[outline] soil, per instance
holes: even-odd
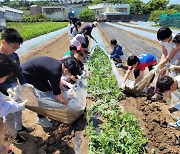
[[[50,154],[54,153],[55,154],[71,154],[75,153],[74,148],[74,140],[75,132],[78,130],[84,130],[84,129],[86,122],[84,118],[84,117],[79,118],[80,120],[76,122],[72,125],[68,125],[61,123],[53,121],[53,127],[48,129],[43,129],[43,127],[39,125],[36,124],[36,120],[37,116],[36,113],[33,112],[27,109],[26,108],[23,112],[23,125],[27,127],[32,127],[35,129],[32,133],[28,134],[22,134],[22,136],[26,138],[27,142],[25,144],[19,145],[14,145],[12,144],[10,145],[15,153],[16,154],[46,154],[44,153]],[[22,63],[28,59],[35,56],[48,56],[53,57],[58,59],[62,58],[64,53],[69,50],[70,43],[67,34],[63,35],[50,41],[40,46],[39,46],[26,55],[20,58],[21,62]],[[25,97],[29,99],[28,105],[29,104],[35,104],[37,103],[35,98],[31,93],[27,91],[25,95],[27,95]]]
[[[37,114],[27,109],[23,111],[23,124],[28,127],[33,127],[36,129],[31,133],[23,136],[27,139],[27,143],[20,145],[16,145],[10,144],[16,154],[74,154],[77,148],[75,143],[76,141],[76,136],[80,131],[80,137],[82,141],[81,148],[83,154],[87,153],[88,141],[85,133],[86,121],[83,115],[72,125],[68,125],[54,121],[53,122],[53,127],[48,129],[44,129],[39,125],[36,124]],[[180,147],[180,132],[174,129],[168,128],[167,125],[168,122],[173,122],[173,119],[168,110],[169,105],[165,104],[162,102],[152,102],[148,100],[144,97],[139,97],[135,98],[127,96],[125,100],[119,102],[119,106],[125,111],[129,111],[133,113],[137,118],[140,122],[140,126],[144,127],[144,134],[148,139],[147,147],[148,151],[153,151],[153,149],[158,153],[179,153]],[[101,23],[102,29],[101,35],[103,36],[103,40],[109,52],[112,50],[109,45],[109,40],[113,38],[118,38],[118,40],[123,47],[124,52],[126,57],[133,53],[137,55],[146,52],[152,52],[159,58],[161,54],[160,47],[152,42],[148,41],[141,37],[133,35],[120,29],[115,28]],[[68,50],[70,43],[67,34],[52,40],[38,47],[25,56],[21,57],[21,62],[25,61],[31,57],[44,55],[45,56],[49,56],[60,59],[64,53]],[[33,104],[36,103],[34,96],[31,93],[27,92],[25,96],[29,98],[29,104]],[[87,106],[93,103],[91,100],[87,100]],[[122,69],[118,69],[120,73],[123,74],[126,72]],[[178,115],[172,115],[175,117]]]
[[[132,112],[139,121],[140,126],[144,129],[143,132],[145,136],[146,136],[148,140],[146,148],[149,153],[179,153],[180,149],[180,131],[172,128],[168,127],[168,122],[174,122],[180,114],[178,112],[171,114],[168,109],[174,105],[171,103],[166,104],[164,101],[153,102],[145,97],[137,97],[135,98],[127,95],[125,100],[119,102],[119,106],[121,107],[123,111],[127,111]],[[101,35],[104,36],[103,40],[107,48],[110,50],[109,45],[109,40],[115,38],[116,38],[121,45],[126,56],[130,53],[138,55],[142,53],[148,52],[153,53],[156,57],[160,58],[161,52],[161,46],[157,45],[150,41],[144,40],[144,38],[139,36],[132,35],[124,30],[112,27],[102,22],[101,27],[102,25],[101,31]],[[121,68],[117,69],[122,76],[126,71]]]

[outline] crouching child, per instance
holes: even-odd
[[[156,84],[156,85],[159,91],[160,90],[162,93],[167,92],[172,92],[176,91],[180,92],[180,75],[177,76],[173,78],[169,76],[166,76],[166,75],[162,77],[158,79],[158,80]],[[180,130],[180,118],[177,119],[179,120],[175,123],[169,123],[169,126]],[[180,110],[180,102],[178,103],[174,106],[174,107],[170,109],[170,113],[173,110]]]
[[[148,67],[148,68],[150,72],[153,68],[153,66],[157,64],[156,58],[153,54],[147,53],[148,54],[143,54],[139,56],[137,56],[133,55],[128,58],[127,63],[129,67],[126,73],[122,82],[121,88],[124,90],[125,88],[125,83],[129,76],[132,71],[133,71],[135,79],[135,81],[131,84],[129,88],[133,89],[137,82],[141,80],[144,76],[144,72],[147,67]],[[151,83],[152,83],[154,79],[154,75],[150,82]],[[146,92],[147,90],[146,91],[147,87],[144,91]]]
[[[111,45],[114,49],[113,50],[110,54],[110,58],[114,60],[116,67],[118,67],[118,68],[122,66],[122,62],[126,61],[125,60],[124,55],[122,49],[122,48],[118,43],[117,45],[117,40],[116,39],[112,39],[110,42]]]

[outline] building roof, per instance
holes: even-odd
[[[0,11],[3,12],[5,12],[5,9],[1,7],[0,6]]]
[[[115,7],[122,8],[130,8],[130,4],[126,4],[114,3],[116,4],[112,3],[102,3],[100,4],[92,5],[87,8],[92,9],[98,9],[108,7],[112,7],[117,8]]]
[[[11,8],[7,6],[3,6],[3,7],[5,10],[6,11],[17,12],[15,13],[23,14],[23,11],[12,8]]]
[[[44,8],[66,8],[68,7],[62,6],[42,6],[42,10]]]

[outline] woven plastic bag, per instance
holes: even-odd
[[[25,107],[33,111],[46,116],[57,121],[63,122],[69,124],[71,124],[80,117],[83,113],[86,106],[86,102],[87,92],[86,86],[84,85],[86,82],[86,78],[79,78],[77,84],[75,84],[73,88],[69,89],[68,91],[64,93],[64,96],[69,100],[69,104],[67,106],[57,101],[56,102],[55,95],[53,95],[50,91],[48,95],[46,92],[46,96],[45,96],[36,89],[33,90],[33,92],[38,100],[38,106],[25,105],[27,106]]]

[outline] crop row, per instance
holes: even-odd
[[[25,23],[11,22],[6,25],[9,27],[11,27],[17,29],[21,34],[25,41],[26,40],[45,34],[46,34],[53,31],[66,27],[68,24],[67,22],[45,22],[29,23]]]
[[[93,153],[99,154],[103,153],[106,154],[116,154],[120,153],[135,154],[144,153],[144,144],[146,143],[146,139],[142,133],[142,128],[138,126],[138,121],[131,113],[125,112],[127,113],[122,113],[120,109],[118,108],[117,104],[124,96],[121,90],[118,88],[116,79],[112,72],[112,68],[109,60],[106,54],[98,47],[97,47],[91,58],[91,60],[88,64],[89,69],[90,67],[91,76],[88,80],[88,94],[91,99],[95,102],[87,111],[87,119],[89,126],[87,132],[89,143],[89,149],[88,154],[95,154]],[[98,117],[99,125],[99,129],[94,128],[93,118],[94,116]]]

